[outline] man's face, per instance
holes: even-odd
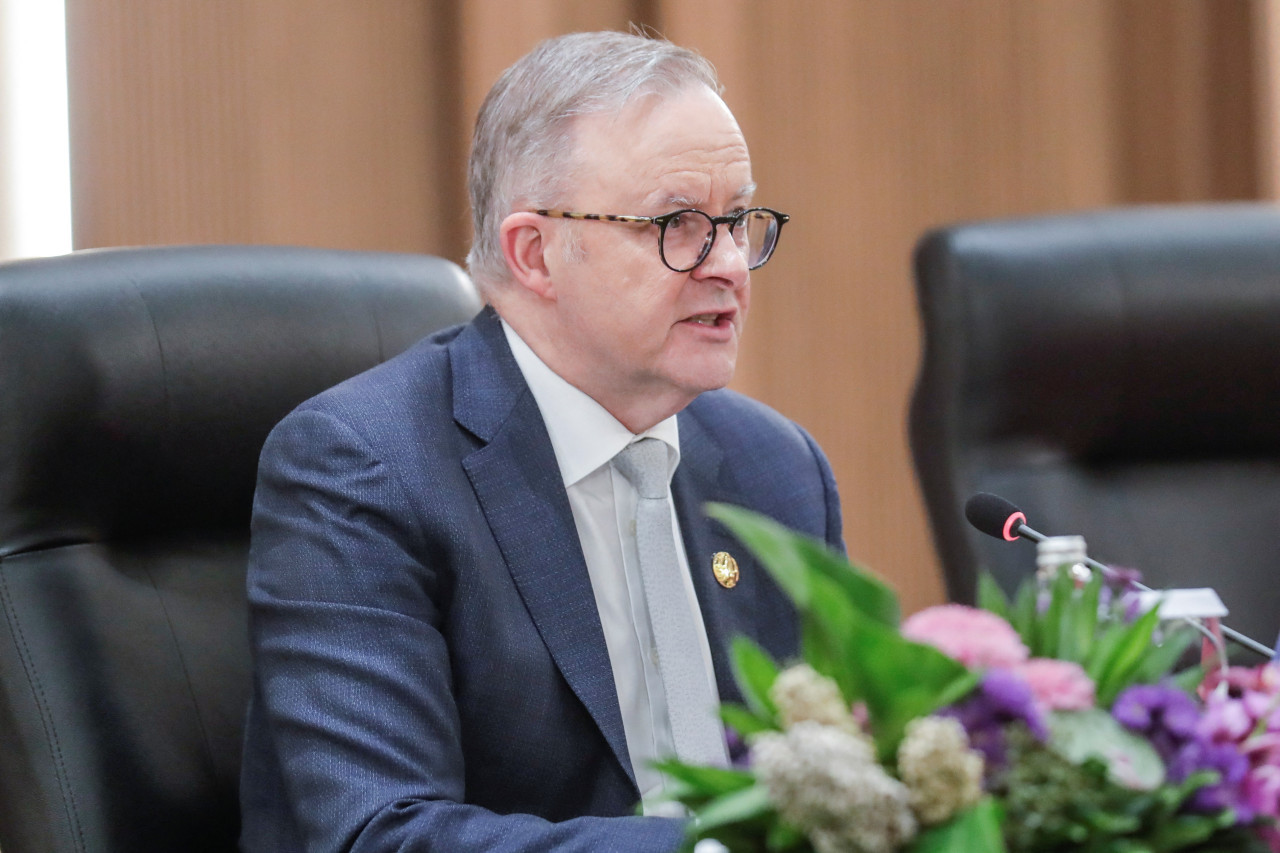
[[[749,275],[745,258],[721,225],[711,254],[697,268],[680,274],[667,268],[659,257],[657,226],[556,220],[560,240],[575,228],[581,252],[548,252],[557,324],[565,338],[554,345],[560,357],[559,371],[635,431],[649,426],[619,413],[656,407],[662,418],[677,411],[703,391],[725,386],[733,376],[740,336],[749,306]],[[672,96],[636,98],[620,115],[589,115],[576,121],[576,162],[565,207],[580,212],[651,216],[694,207],[716,217],[749,206],[753,188],[748,150],[736,122],[720,98],[702,86]]]

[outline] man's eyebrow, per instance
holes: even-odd
[[[669,206],[684,208],[699,208],[705,201],[701,198],[696,198],[682,195],[672,194],[663,199],[662,203]],[[753,182],[742,186],[731,198],[731,201],[738,201],[752,197],[758,186]]]
[[[666,197],[662,202],[668,206],[684,208],[695,208],[702,203],[701,200],[690,196],[678,195],[673,194]]]

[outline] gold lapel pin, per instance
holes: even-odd
[[[713,573],[718,583],[726,589],[731,589],[739,582],[740,574],[737,562],[729,553],[721,551],[714,554],[712,562]]]

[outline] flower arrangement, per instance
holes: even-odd
[[[1196,635],[1161,624],[1155,610],[1140,612],[1125,582],[1081,581],[1065,570],[1048,582],[1029,582],[1010,602],[988,578],[981,581],[978,608],[950,605],[928,608],[900,623],[897,599],[884,583],[812,540],[739,508],[713,504],[708,511],[741,538],[794,602],[801,617],[803,660],[782,667],[746,637],[734,640],[733,665],[745,703],[721,706],[735,760],[729,769],[666,762],[658,765],[674,781],[669,795],[692,813],[686,848],[713,838],[732,851],[892,853],[1094,851],[1125,853],[1280,851],[1280,668],[1215,668],[1204,678],[1199,667],[1173,672]]]

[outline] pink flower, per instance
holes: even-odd
[[[1246,691],[1241,699],[1251,719],[1255,722],[1262,720],[1266,721],[1263,729],[1267,731],[1275,731],[1280,730],[1280,706],[1280,694],[1272,694],[1250,691]]]
[[[1075,710],[1093,708],[1095,697],[1095,685],[1080,665],[1072,662],[1045,658],[1035,658],[1015,667],[1015,671],[1027,681],[1037,702],[1046,710]]]
[[[970,668],[1013,667],[1028,659],[1028,651],[1015,630],[1004,620],[990,612],[958,604],[946,604],[923,609],[907,619],[902,626],[902,634],[909,639],[932,646]]]
[[[1231,666],[1226,669],[1225,679],[1230,693],[1237,696],[1247,692],[1256,692],[1271,695],[1280,694],[1280,666],[1266,664],[1254,667]],[[1224,678],[1221,668],[1213,667],[1206,674],[1199,689],[1201,698],[1205,698]]]
[[[1270,733],[1264,733],[1259,735],[1248,737],[1241,745],[1242,751],[1249,757],[1253,767],[1261,767],[1266,766],[1275,768],[1277,773],[1280,774],[1280,734]]]
[[[1252,768],[1243,782],[1243,794],[1246,805],[1255,810],[1257,814],[1274,818],[1280,814],[1280,768],[1268,765]],[[1257,829],[1273,850],[1280,849],[1280,833],[1274,825],[1264,824]]]
[[[1207,741],[1222,743],[1236,743],[1242,741],[1252,730],[1255,724],[1241,699],[1221,698],[1214,696],[1207,702],[1202,716],[1197,726],[1198,733]]]

